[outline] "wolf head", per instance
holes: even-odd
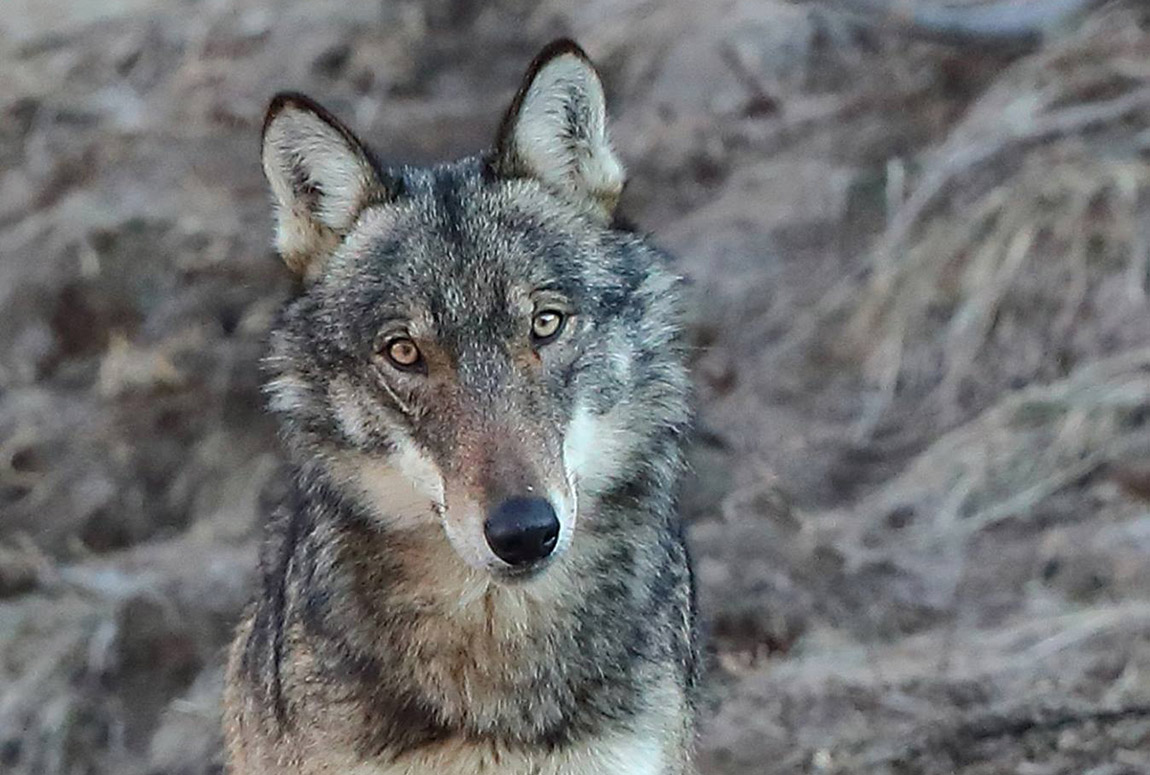
[[[646,451],[681,434],[687,420],[686,383],[677,339],[678,309],[676,283],[660,253],[637,235],[613,227],[613,212],[625,174],[609,143],[602,83],[585,54],[571,41],[556,41],[535,58],[502,123],[493,152],[432,168],[386,167],[338,120],[301,94],[282,94],[273,99],[264,125],[262,159],[275,204],[277,250],[300,280],[300,292],[286,307],[268,358],[270,400],[298,465],[315,468],[356,499],[382,531],[439,531],[467,564],[505,579],[532,576],[594,527],[597,501],[645,474],[670,479],[676,460],[645,460]]]

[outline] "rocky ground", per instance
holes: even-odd
[[[924,41],[841,14],[835,5],[784,0],[540,3],[145,0],[15,0],[0,17],[0,771],[22,775],[193,774],[221,772],[218,712],[223,647],[251,588],[259,522],[284,489],[273,429],[262,411],[256,363],[273,313],[290,288],[274,255],[256,138],[267,97],[285,87],[316,94],[392,159],[420,163],[485,147],[528,59],[550,37],[573,34],[601,64],[616,119],[614,137],[633,177],[623,203],[628,215],[674,253],[691,283],[691,333],[702,416],[684,499],[714,654],[700,764],[705,773],[993,773],[1118,775],[1150,771],[1150,128],[1150,14],[1139,1],[1109,3],[1031,47]]]

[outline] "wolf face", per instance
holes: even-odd
[[[651,466],[640,453],[662,434],[679,434],[687,421],[686,383],[677,346],[677,286],[660,253],[634,234],[612,227],[613,212],[625,175],[608,142],[602,84],[585,55],[575,44],[561,40],[539,54],[508,111],[492,152],[433,168],[385,167],[337,120],[303,95],[281,94],[273,101],[265,121],[262,158],[277,213],[277,249],[300,280],[300,293],[286,308],[268,359],[270,397],[297,465],[317,467],[354,497],[380,530],[439,532],[466,564],[503,580],[528,578],[564,554],[585,530],[594,530],[595,504],[623,480]],[[652,475],[672,480],[664,461]]]

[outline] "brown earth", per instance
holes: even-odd
[[[485,147],[524,66],[539,45],[560,34],[575,35],[601,64],[616,117],[614,138],[632,174],[625,211],[675,254],[692,284],[692,340],[702,419],[684,499],[714,655],[701,760],[704,773],[992,773],[1117,775],[1150,772],[1150,35],[1145,3],[1110,3],[1031,50],[942,45],[867,26],[817,1],[527,3],[144,0],[14,0],[0,15],[0,772],[22,775],[220,773],[218,714],[222,650],[251,587],[259,521],[284,488],[273,428],[261,408],[256,359],[288,279],[274,255],[256,142],[263,106],[275,90],[292,87],[320,97],[394,160],[421,163]]]

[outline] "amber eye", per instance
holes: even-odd
[[[398,337],[390,340],[386,343],[384,352],[390,361],[399,368],[409,370],[418,368],[422,362],[422,356],[418,347],[409,337]]]
[[[536,312],[532,320],[532,336],[536,344],[545,344],[553,340],[562,332],[566,319],[565,314],[557,310],[549,309]]]

